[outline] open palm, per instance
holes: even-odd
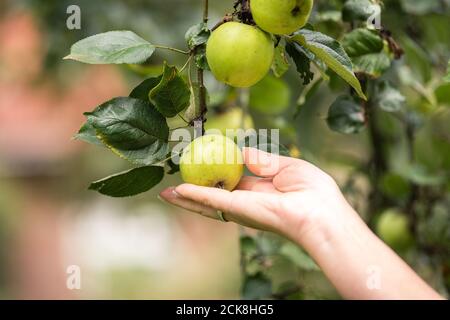
[[[347,204],[335,182],[331,177],[313,165],[305,161],[266,153],[252,148],[243,149],[244,160],[247,167],[255,176],[249,176],[243,177],[236,190],[231,192],[215,188],[202,187],[186,184],[166,189],[161,193],[161,197],[172,204],[214,219],[219,219],[217,211],[223,211],[225,219],[248,227],[275,232],[291,238],[297,237],[308,231],[325,218],[330,219],[336,219],[332,215],[337,206],[346,206]]]

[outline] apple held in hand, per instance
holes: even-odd
[[[248,114],[244,116],[242,109],[235,107],[220,113],[216,114],[208,118],[207,122],[205,124],[205,130],[219,130],[223,135],[227,135],[227,130],[231,131],[235,130],[242,129],[246,130],[255,128],[252,117]]]
[[[250,87],[260,81],[268,72],[272,64],[274,55],[274,44],[270,36],[263,31],[256,27],[236,22],[229,22],[222,25],[213,32],[208,40],[206,53],[209,66],[216,79],[231,86],[242,88]]]
[[[244,169],[243,162],[243,157],[241,151],[235,143],[230,139],[221,135],[206,135],[196,139],[187,147],[183,151],[180,161],[180,168],[182,179],[187,183],[208,187],[215,187],[225,189],[231,191],[237,186],[243,174]]]
[[[313,7],[313,0],[252,0],[250,3],[254,20],[260,28],[268,32],[279,35],[288,35],[302,28],[307,23]]]

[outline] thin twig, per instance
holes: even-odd
[[[180,69],[179,73],[182,73],[190,63],[191,60],[193,56],[192,53],[187,60],[184,66]]]
[[[207,23],[209,18],[208,19],[209,13],[209,2],[208,0],[204,0],[204,4],[203,17],[203,22],[206,23]]]
[[[160,49],[168,50],[171,51],[182,54],[187,55],[191,54],[189,53],[191,52],[181,50],[179,49],[167,46],[157,45],[156,45],[153,47]]]
[[[222,20],[218,22],[215,26],[211,28],[211,31],[214,31],[222,25],[228,22],[233,21],[233,15],[231,14],[226,14],[222,19]]]

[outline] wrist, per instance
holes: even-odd
[[[342,203],[336,204],[325,209],[326,213],[311,214],[302,220],[301,227],[290,232],[289,238],[296,243],[301,246],[313,256],[320,253],[323,250],[332,250],[337,248],[344,242],[348,244],[349,238],[353,238],[353,241],[360,242],[365,242],[370,231],[360,217],[348,203],[344,200]]]

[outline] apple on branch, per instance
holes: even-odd
[[[313,7],[313,0],[252,0],[250,4],[253,17],[257,25],[262,29],[268,32],[279,35],[288,35],[300,29],[306,25]]]
[[[207,46],[206,53],[209,66],[216,79],[233,87],[244,88],[251,87],[262,79],[269,71],[273,61],[274,55],[274,44],[270,35],[266,33],[257,27],[235,22],[227,22],[216,29],[211,35],[208,41]]]

